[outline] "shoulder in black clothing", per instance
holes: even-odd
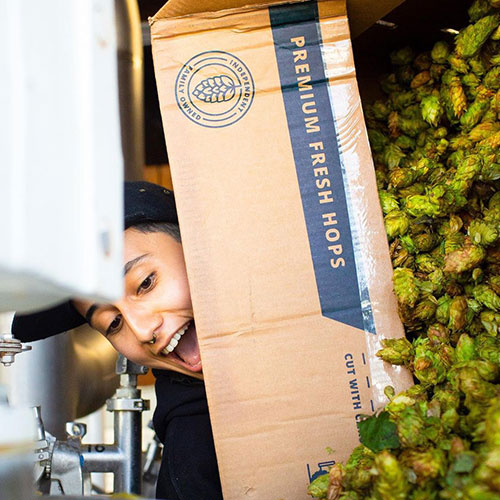
[[[222,500],[222,495],[204,385],[200,380],[170,371],[153,370],[156,380],[155,385],[157,404],[153,419],[154,427],[160,441],[164,444],[164,448],[157,486],[157,498],[172,500]]]

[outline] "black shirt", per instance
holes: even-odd
[[[154,413],[153,422],[157,436],[164,445],[162,460],[158,478],[156,495],[158,499],[175,500],[222,500],[222,495],[204,385],[200,380],[171,371],[153,370],[156,380],[155,387],[157,399],[157,406]]]

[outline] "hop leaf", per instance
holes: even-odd
[[[219,75],[221,76],[210,77],[201,81],[194,89],[193,94],[199,99],[207,103],[223,102],[231,100],[233,98],[238,87],[234,82],[232,78],[226,75]]]
[[[397,433],[397,425],[389,419],[389,413],[384,411],[377,416],[373,416],[365,419],[358,422],[358,427],[360,435],[360,439],[361,443],[372,451],[376,453],[385,449],[391,449],[398,448],[400,444]]]

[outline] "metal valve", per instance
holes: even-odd
[[[9,334],[5,334],[0,336],[0,362],[5,366],[10,366],[14,361],[15,355],[32,349],[32,347],[24,345],[20,341]]]

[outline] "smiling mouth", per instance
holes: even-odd
[[[169,343],[160,353],[162,355],[191,371],[196,372],[201,371],[201,361],[197,336],[194,321],[192,320],[179,329],[172,337]]]
[[[162,353],[166,355],[174,351],[178,344],[181,338],[187,330],[189,326],[190,322],[180,329],[174,334],[166,348],[162,350]]]

